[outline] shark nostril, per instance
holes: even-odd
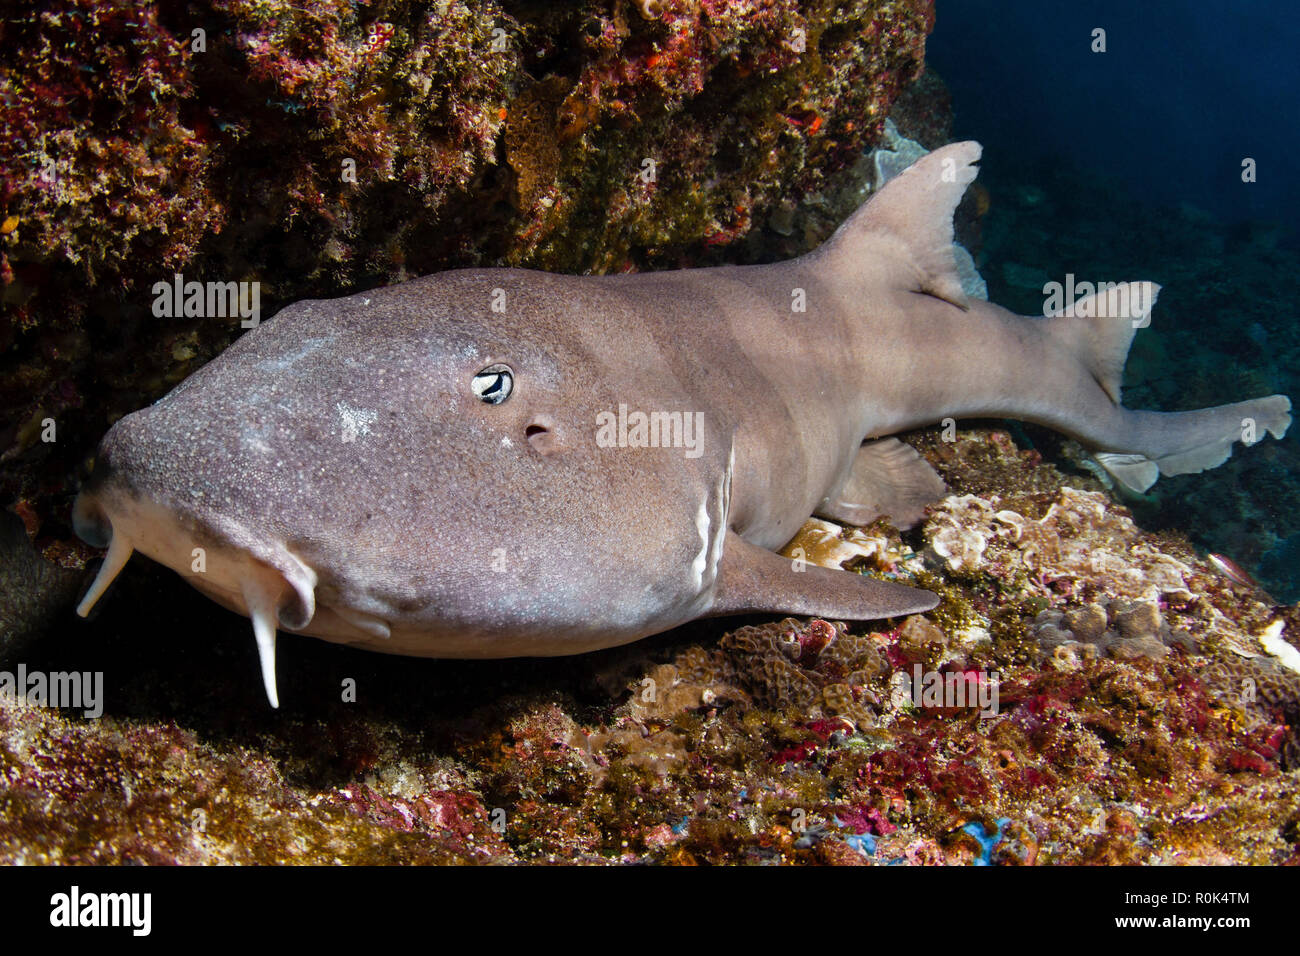
[[[93,547],[102,548],[109,546],[113,534],[112,523],[94,496],[86,492],[81,492],[75,501],[72,518],[75,533],[84,541]]]
[[[541,455],[548,455],[560,451],[563,446],[561,435],[553,430],[554,425],[548,416],[540,416],[528,424],[525,429],[525,437],[532,450]]]
[[[304,629],[310,622],[314,614],[314,607],[309,607],[302,597],[297,591],[292,590],[283,599],[277,609],[276,617],[280,625],[291,630]]]

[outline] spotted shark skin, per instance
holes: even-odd
[[[762,611],[862,620],[925,612],[938,602],[927,591],[788,561],[775,554],[813,512],[859,525],[886,514],[901,527],[917,522],[945,486],[916,453],[888,435],[951,417],[998,416],[1040,423],[1079,438],[1123,484],[1144,490],[1158,475],[1200,471],[1223,462],[1235,441],[1285,433],[1291,403],[1282,395],[1180,414],[1134,411],[1120,405],[1119,379],[1134,329],[1149,317],[1158,289],[1153,283],[1123,283],[1123,310],[1099,297],[1057,317],[1022,317],[963,294],[953,264],[952,212],[975,173],[979,144],[959,142],[930,153],[885,186],[816,251],[779,264],[598,277],[563,276],[516,269],[459,269],[340,299],[296,302],[246,335],[158,402],[115,423],[100,445],[96,471],[73,508],[77,533],[109,554],[79,609],[84,616],[136,550],[172,568],[211,599],[253,620],[268,697],[277,706],[273,653],[278,629],[407,656],[487,658],[573,654],[630,642],[703,616]],[[659,447],[640,447],[637,414],[662,426]],[[695,448],[683,448],[673,414],[698,425]]]

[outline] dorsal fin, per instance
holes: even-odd
[[[892,247],[906,257],[909,281],[915,281],[917,289],[967,309],[968,305],[954,259],[953,214],[968,185],[975,179],[982,147],[974,141],[949,144],[926,155],[881,188],[838,229],[825,246],[838,259],[841,253],[853,258],[877,255]]]
[[[1077,300],[1047,317],[1051,335],[1073,353],[1089,370],[1096,380],[1116,404],[1120,404],[1123,369],[1136,329],[1147,326],[1160,286],[1152,282],[1128,282],[1109,285]]]

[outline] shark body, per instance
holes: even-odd
[[[297,302],[242,338],[160,401],[117,422],[101,443],[96,473],[74,506],[77,533],[109,554],[78,612],[85,614],[136,549],[169,566],[214,600],[253,619],[268,696],[275,705],[274,645],[277,628],[391,653],[437,657],[497,657],[571,654],[626,643],[705,615],[769,611],[858,620],[924,612],[938,603],[931,593],[842,571],[797,566],[775,554],[813,512],[861,525],[883,514],[905,528],[945,491],[941,480],[912,449],[885,435],[952,417],[997,416],[1042,423],[1080,439],[1122,483],[1142,490],[1163,474],[1201,471],[1225,461],[1235,441],[1285,433],[1291,403],[1282,395],[1180,414],[1134,411],[1120,405],[1119,379],[1135,328],[1146,323],[1158,289],[1152,283],[1127,283],[1050,318],[1026,318],[963,295],[954,267],[952,214],[980,158],[978,143],[956,143],[930,154],[883,188],[813,254],[778,264],[580,278],[511,269],[460,269],[337,300]]]

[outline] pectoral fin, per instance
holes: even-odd
[[[854,463],[844,483],[825,498],[815,511],[818,515],[845,523],[862,526],[883,515],[888,516],[892,524],[901,529],[910,528],[923,518],[925,506],[939,500],[946,491],[945,483],[915,449],[893,437],[866,443],[859,449]]]
[[[901,616],[927,611],[937,606],[938,598],[932,593],[899,584],[867,578],[852,572],[832,570],[786,558],[749,543],[734,532],[727,531],[716,592],[709,615],[767,612],[814,616],[846,620],[868,620]]]

